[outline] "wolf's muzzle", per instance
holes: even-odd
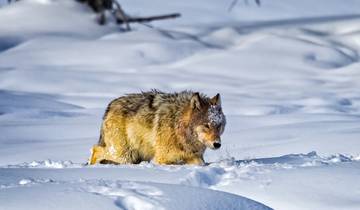
[[[215,142],[214,144],[213,142],[213,146],[215,149],[219,149],[221,147],[221,143],[217,142]]]

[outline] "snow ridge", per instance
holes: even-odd
[[[355,156],[338,154],[321,157],[314,151],[304,154],[291,154],[278,157],[247,160],[236,160],[233,158],[226,159],[211,163],[206,167],[195,169],[185,178],[180,182],[186,185],[216,189],[218,185],[223,186],[231,184],[233,182],[237,182],[241,180],[256,179],[267,183],[267,180],[263,178],[265,174],[269,173],[275,170],[285,170],[309,167],[320,167],[324,165],[329,165],[357,161],[359,161],[359,157]]]

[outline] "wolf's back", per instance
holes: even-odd
[[[163,121],[157,123],[166,124],[170,119],[175,121],[177,119],[181,112],[189,102],[193,92],[189,91],[185,91],[178,93],[166,93],[156,90],[151,90],[151,91],[139,93],[132,94],[128,94],[124,96],[117,98],[110,102],[106,110],[103,118],[104,122],[110,117],[114,115],[119,115],[126,118],[130,118],[135,117],[140,120],[145,122],[149,125],[153,126],[158,122],[155,122],[156,115],[158,115],[157,119]],[[101,146],[105,146],[103,139],[103,128],[102,126],[100,136],[98,144]],[[203,96],[205,101],[207,99]]]

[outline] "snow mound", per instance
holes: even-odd
[[[183,184],[191,186],[210,188],[215,188],[218,186],[225,186],[237,181],[242,180],[257,179],[259,175],[262,175],[277,170],[286,170],[307,167],[320,167],[326,165],[358,161],[358,157],[350,156],[339,154],[331,155],[323,157],[320,156],[314,151],[304,154],[291,154],[278,157],[243,160],[236,160],[233,158],[226,159],[211,163],[206,167],[196,169],[187,175],[182,181]]]
[[[332,172],[341,169],[350,176],[354,173],[358,164],[358,156],[350,156],[338,154],[320,157],[316,152],[310,152],[306,154],[292,154],[276,157],[244,160],[226,159],[211,163],[205,167],[179,166],[161,166],[148,163],[143,163],[139,165],[103,165],[87,166],[66,161],[36,161],[15,165],[0,167],[0,189],[6,190],[12,196],[18,193],[24,193],[31,188],[45,198],[50,194],[43,195],[43,190],[58,194],[61,201],[62,199],[77,203],[79,199],[93,199],[90,202],[109,204],[109,198],[112,204],[109,209],[117,208],[132,209],[180,209],[188,209],[270,209],[261,204],[236,195],[215,191],[220,190],[234,193],[243,192],[242,184],[246,189],[250,189],[247,183],[254,182],[255,189],[266,189],[274,185],[274,174],[294,176],[303,182],[305,177],[300,179],[298,172],[314,174],[325,169]],[[270,205],[270,201],[260,193],[261,203]],[[50,198],[40,209],[46,209],[53,202]],[[297,185],[298,181],[290,184]],[[17,205],[14,209],[22,207]],[[7,207],[12,205],[10,201]],[[2,195],[0,190],[0,201]],[[94,201],[92,195],[96,196]],[[28,201],[24,200],[25,205]],[[315,175],[314,181],[317,179]]]
[[[164,209],[196,209],[211,210],[224,209],[235,210],[239,209],[246,210],[270,210],[271,208],[246,198],[228,193],[204,189],[175,185],[152,183],[100,180],[82,180],[66,182],[23,179],[15,186],[0,188],[0,202],[2,203],[6,202],[6,210],[22,209],[29,205],[34,209],[80,209],[97,209],[101,206],[107,209],[126,209],[141,210]],[[35,192],[37,196],[32,199],[27,198]],[[54,206],[53,203],[55,199],[62,204]]]
[[[90,187],[87,187],[87,191],[103,196],[109,197],[115,199],[115,204],[126,209],[135,209],[139,210],[146,209],[225,209],[250,209],[254,210],[261,209],[271,209],[263,205],[245,198],[238,196],[221,192],[208,190],[176,185],[153,183],[123,182],[115,182],[103,181],[94,185],[88,182],[85,183]]]
[[[92,13],[91,10],[86,8],[81,4],[71,0],[24,0],[0,8],[0,39],[6,37],[11,37],[15,39],[25,40],[30,37],[55,35],[66,36],[80,36],[84,38],[96,37],[110,31],[109,27],[102,27],[96,24],[95,17]],[[8,23],[16,23],[16,26]]]
[[[33,161],[29,163],[25,163],[13,165],[9,165],[5,167],[10,168],[59,168],[57,169],[66,168],[77,168],[82,167],[86,164],[77,164],[73,163],[70,161],[60,161],[47,160],[43,161]]]

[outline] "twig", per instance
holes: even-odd
[[[230,5],[228,9],[228,12],[231,12],[232,10],[238,2],[238,0],[233,0]]]
[[[238,1],[239,0],[233,0],[230,5],[228,9],[228,12],[231,12],[236,5],[237,5]],[[254,0],[257,6],[260,7],[261,5],[261,0]],[[249,1],[248,0],[244,0],[245,4],[248,5],[249,5]]]
[[[135,22],[142,23],[157,20],[167,19],[180,17],[180,13],[175,13],[171,14],[161,15],[145,17],[134,17],[128,16],[122,8],[120,4],[117,0],[75,0],[82,3],[86,3],[92,8],[94,12],[98,14],[98,22],[101,26],[102,25],[106,24],[106,11],[109,11],[115,19],[117,24],[125,24],[125,28],[126,32],[131,30],[130,25],[130,23]]]
[[[144,22],[148,22],[156,20],[168,19],[173,18],[177,18],[181,16],[182,15],[178,13],[174,13],[172,14],[162,15],[146,17],[129,17],[127,20],[128,23],[135,22],[143,23]],[[124,23],[121,19],[120,22],[117,22],[121,24]]]
[[[120,23],[125,23],[126,27],[126,30],[130,31],[131,30],[128,19],[127,15],[125,13],[118,2],[117,1],[113,1],[113,2],[115,5],[117,9],[115,11],[115,16],[117,23],[122,24]]]

